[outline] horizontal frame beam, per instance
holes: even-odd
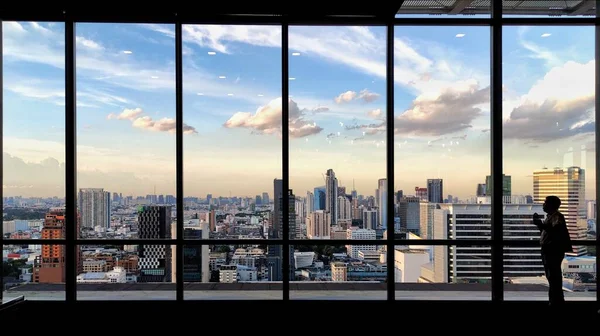
[[[491,246],[497,243],[507,246],[540,247],[539,241],[535,240],[502,240],[498,242],[491,240],[474,240],[470,239],[460,240],[449,240],[429,239],[411,240],[401,239],[393,241],[394,246],[404,245],[419,246]],[[81,239],[76,241],[76,245],[178,245],[177,239],[120,239],[116,240],[112,239]],[[180,244],[187,245],[266,245],[270,246],[279,245],[286,245],[283,240],[273,239],[266,239],[262,240],[252,239],[199,239],[197,240],[185,240]],[[327,240],[310,240],[289,240],[289,245],[313,245],[317,246],[338,245],[378,245],[382,246],[387,244],[387,240],[382,239],[376,240],[349,240],[345,239]],[[17,245],[21,244],[42,245],[67,245],[67,240],[47,239],[4,239],[3,245]],[[597,244],[595,240],[573,240],[572,245],[589,246],[594,246]]]
[[[190,24],[241,25],[281,25],[285,24],[302,26],[309,25],[340,26],[355,25],[374,26],[385,26],[390,22],[398,26],[492,26],[492,18],[444,17],[433,16],[429,18],[389,18],[378,16],[321,16],[313,15],[301,16],[271,15],[267,16],[253,15],[199,15],[184,13],[143,13],[137,14],[116,12],[114,13],[73,13],[68,16],[77,23],[154,23],[173,24],[180,22],[185,25]],[[503,26],[524,25],[541,25],[558,26],[571,25],[595,25],[598,18],[592,17],[503,17],[499,20]],[[17,10],[0,10],[0,21],[16,21],[65,22],[68,13],[63,10],[33,10],[25,12]]]

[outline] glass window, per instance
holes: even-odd
[[[396,26],[395,34],[394,67],[395,106],[394,110],[395,152],[395,208],[394,229],[403,239],[408,232],[424,239],[491,239],[491,191],[486,187],[490,174],[490,70],[489,27],[418,27]]]
[[[208,233],[200,239],[281,239],[282,221],[280,217],[282,192],[281,185],[282,163],[281,122],[281,26],[184,25],[183,30],[183,41],[184,139],[185,227],[208,224]]]
[[[77,84],[77,169],[79,228],[80,238],[110,239],[158,239],[175,237],[171,230],[171,218],[175,216],[175,177],[176,158],[175,147],[175,51],[173,39],[144,26],[128,24],[81,23],[77,25],[76,50]],[[172,25],[164,25],[159,29],[172,29]],[[154,220],[155,215],[160,217],[160,223]]]
[[[2,22],[3,90],[3,164],[2,171],[3,193],[3,231],[5,239],[64,239],[64,218],[47,217],[53,210],[65,212],[65,118],[64,23],[14,22]]]
[[[290,229],[290,239],[381,239],[391,221],[387,219],[387,198],[385,125],[386,101],[385,97],[386,79],[386,31],[385,27],[289,27],[289,91],[290,163],[289,167],[290,185],[296,199],[296,225]],[[353,235],[359,228],[363,238]]]

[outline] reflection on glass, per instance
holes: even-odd
[[[290,186],[295,196],[295,226],[290,229],[290,239],[357,239],[352,232],[360,229],[363,239],[381,239],[391,222],[387,217],[387,192],[385,144],[385,82],[385,51],[386,32],[385,27],[290,27],[289,34],[290,55],[289,66],[290,76],[295,79],[290,82],[290,110],[289,117],[290,139]]]
[[[424,300],[491,300],[491,246],[487,245],[465,246],[430,246],[418,245],[420,237],[410,233],[408,239],[414,240],[415,244],[395,246],[394,255],[394,276],[396,284],[396,299],[401,300],[413,299]],[[415,291],[415,286],[410,284],[418,284],[435,283],[436,287],[424,287],[420,290]]]
[[[3,259],[2,263],[3,291],[3,299],[10,299],[23,296],[28,300],[65,300],[66,264],[64,245],[46,245],[21,244],[19,245],[6,245],[2,246],[2,251]]]
[[[282,153],[281,132],[281,26],[270,26],[183,25],[183,50],[184,130],[185,224],[194,227],[208,223],[209,235],[199,239],[281,239],[282,227],[280,218],[282,191],[275,180],[281,178]]]
[[[489,45],[489,27],[406,27],[395,27],[395,109],[394,118],[395,144],[395,210],[394,227],[397,234],[413,233],[424,239],[491,239],[490,141],[489,130],[490,121],[489,48],[482,46]]]
[[[283,277],[282,270],[283,250],[281,245],[184,245],[183,250],[184,259],[183,274],[185,286],[185,292],[184,296],[186,300],[219,299],[267,299],[282,300],[283,287],[282,283]]]
[[[544,213],[541,206],[547,196],[554,195],[561,199],[560,211],[564,214],[572,240],[595,239],[596,204],[595,157],[596,153],[594,124],[595,100],[594,27],[536,27],[520,26],[516,27],[505,27],[503,31],[503,83],[504,88],[503,119],[504,173],[512,176],[512,193],[505,195],[504,203],[539,205],[532,212]],[[505,239],[521,239],[525,238],[510,223],[505,220]],[[576,246],[574,255],[583,256],[587,255],[585,246]],[[526,237],[539,238],[539,231]],[[530,224],[526,230],[536,232],[535,228]]]
[[[503,17],[526,17],[533,18],[537,17],[558,18],[564,17],[569,18],[573,18],[596,17],[597,0],[552,1],[540,1],[534,0],[524,1],[502,0]]]
[[[3,195],[3,231],[5,239],[63,239],[64,235],[48,230],[44,231],[46,216],[56,207],[64,207],[65,169],[64,165],[65,153],[64,131],[65,127],[64,74],[64,23],[2,22],[2,30],[3,120],[3,165],[2,169]]]
[[[174,39],[163,34],[165,30],[173,29],[173,25],[144,25],[80,23],[77,27],[76,53],[77,79],[77,156],[78,210],[80,218],[80,238],[109,238],[113,239],[146,238],[158,239],[171,237],[171,219],[175,204],[175,90]],[[150,214],[155,212],[160,218],[155,222]]]
[[[492,2],[488,0],[455,0],[431,1],[410,0],[403,1],[396,15],[397,18],[459,18],[463,19],[476,18],[490,18],[491,12],[490,4]],[[523,2],[521,1],[509,1],[512,2]]]
[[[112,245],[92,246],[82,245],[77,247],[77,296],[79,300],[175,300],[176,269],[175,265],[176,247],[169,245]]]

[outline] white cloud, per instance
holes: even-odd
[[[592,60],[586,63],[567,62],[560,66],[554,67],[525,94],[517,100],[508,102],[504,109],[504,136],[508,138],[523,139],[544,142],[561,139],[575,135],[594,132],[595,122],[594,110],[595,106],[595,80],[594,76],[595,62]]]
[[[479,83],[473,80],[455,83],[455,86],[446,88],[438,92],[423,94],[417,97],[413,102],[411,107],[395,118],[395,132],[401,134],[433,136],[437,136],[464,130],[472,127],[472,121],[482,114],[482,110],[477,106],[489,101],[489,87],[481,88]]]
[[[359,92],[351,91],[350,90],[342,93],[334,99],[336,103],[340,104],[349,102],[355,100],[361,100],[366,103],[372,102],[378,99],[380,96],[379,94],[371,92],[367,89],[364,89]]]
[[[117,115],[113,113],[109,114],[106,119],[128,120],[132,121],[140,116],[143,112],[141,108],[136,108],[134,109],[124,109],[121,113]]]
[[[104,48],[102,45],[95,41],[86,38],[82,36],[77,36],[76,38],[76,42],[77,46],[93,50],[103,50]]]
[[[259,107],[255,113],[245,112],[237,112],[231,118],[225,122],[224,127],[229,128],[246,128],[251,129],[253,133],[262,134],[275,134],[281,136],[282,120],[282,98],[277,98],[268,103],[267,105]],[[296,102],[290,99],[289,102],[289,135],[293,138],[298,138],[320,133],[323,129],[313,121],[306,119],[304,111],[299,108]]]
[[[136,128],[152,131],[175,133],[176,131],[176,120],[172,118],[164,118],[156,120],[149,116],[143,116],[144,112],[140,107],[133,109],[124,109],[120,114],[110,113],[107,117],[108,120],[127,120],[131,121],[132,126]],[[195,128],[184,123],[183,126],[183,134],[197,134],[198,132]]]
[[[377,119],[381,117],[383,113],[382,114],[382,110],[378,108],[379,109],[375,109],[368,112],[367,114],[369,117]]]

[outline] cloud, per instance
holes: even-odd
[[[282,119],[282,98],[277,98],[268,103],[267,105],[259,107],[255,113],[245,112],[236,112],[230,119],[225,122],[223,126],[227,128],[246,128],[251,129],[253,133],[260,134],[272,134],[281,135]],[[293,138],[299,138],[320,133],[323,129],[313,121],[305,119],[305,111],[300,109],[295,101],[289,99],[289,135]]]
[[[349,102],[355,100],[362,100],[366,103],[370,103],[376,100],[381,96],[379,94],[371,92],[367,89],[363,89],[363,90],[359,92],[351,91],[347,91],[339,95],[334,99],[336,103],[340,104]]]
[[[93,50],[103,50],[104,48],[102,45],[95,41],[86,38],[82,36],[76,36],[76,44],[77,46]]]
[[[473,80],[458,83],[453,87],[449,87],[442,90],[440,92],[420,95],[414,100],[410,108],[395,118],[395,133],[426,136],[437,136],[464,130],[470,128],[474,119],[481,115],[482,111],[477,105],[489,102],[490,96],[489,87],[480,88],[480,84]]]
[[[372,118],[377,119],[381,117],[383,113],[382,114],[382,110],[378,108],[379,109],[370,110],[372,111],[367,112],[367,115]]]
[[[107,117],[107,119],[127,120],[131,120],[132,121],[140,116],[143,112],[141,108],[137,108],[133,109],[124,109],[121,113],[117,115],[113,113],[109,114]]]
[[[316,113],[321,112],[326,112],[330,110],[329,107],[323,106],[316,106],[318,107],[314,107],[311,111]]]
[[[80,34],[76,37],[77,49],[77,61],[78,93],[91,91],[104,84],[120,89],[124,88],[139,91],[175,94],[175,75],[174,54],[172,59],[165,58],[163,62],[157,62],[152,58],[141,56],[131,57],[122,53],[121,50],[112,48],[108,45],[104,46],[99,42]],[[64,25],[51,26],[47,24],[23,25],[16,23],[4,22],[3,53],[6,66],[13,62],[23,62],[41,64],[63,70],[65,65],[64,48]],[[264,87],[235,85],[227,81],[217,80],[215,74],[201,68],[190,66],[188,61],[185,65],[185,77],[184,92],[192,93],[202,92],[205,96],[224,97],[231,93],[238,99],[245,99],[256,103],[258,94],[269,94]],[[98,99],[89,94],[79,106],[89,106],[98,103],[122,107],[123,104],[105,95]],[[64,91],[64,83],[52,82],[45,84],[46,91]],[[169,29],[167,25],[149,25],[154,30],[166,35]],[[22,73],[15,73],[14,77],[18,80]],[[18,81],[22,88],[27,82]],[[27,93],[24,89],[18,94]],[[43,81],[38,77],[37,82]],[[37,99],[48,99],[41,97]]]
[[[545,76],[532,86],[528,93],[523,96],[516,102],[508,102],[505,112],[503,135],[505,138],[524,139],[540,142],[547,142],[581,134],[586,134],[594,132],[595,124],[594,110],[595,106],[594,84],[594,60],[584,63],[570,61],[565,63],[561,66],[553,67]]]
[[[107,117],[108,120],[127,120],[131,121],[133,127],[146,130],[161,132],[165,132],[176,133],[176,120],[172,118],[163,118],[159,120],[155,120],[149,116],[142,116],[145,112],[140,108],[136,108],[134,109],[124,109],[120,114],[110,113]],[[197,134],[198,132],[195,128],[184,123],[183,126],[183,134]]]

